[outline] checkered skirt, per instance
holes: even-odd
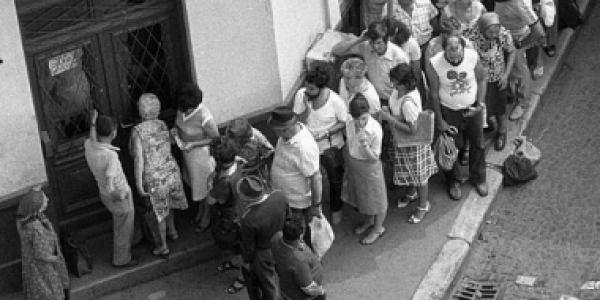
[[[427,183],[429,178],[434,174],[438,172],[438,168],[434,158],[434,155],[430,145],[419,145],[415,146],[409,146],[405,147],[391,146],[388,151],[393,164],[393,179],[395,184],[401,186],[421,186]]]

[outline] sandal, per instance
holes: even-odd
[[[418,193],[416,189],[410,194],[406,193],[402,199],[398,200],[397,204],[397,208],[400,209],[404,208],[404,207],[408,206],[409,203],[418,199]]]
[[[153,255],[154,255],[160,258],[164,259],[168,259],[170,254],[170,250],[168,248],[164,248],[164,249],[159,251],[159,250],[160,249],[156,248],[152,251]]]
[[[229,294],[235,294],[239,292],[245,288],[245,281],[244,281],[241,279],[237,278],[226,290],[226,293]]]
[[[238,269],[239,268],[230,262],[232,261],[226,261],[221,264],[217,266],[217,270],[221,272],[226,272],[226,271]]]
[[[430,202],[428,201],[425,206],[424,208],[420,207],[417,207],[417,211],[412,215],[411,216],[407,221],[410,224],[416,224],[420,223],[425,216],[429,211],[431,207]],[[422,213],[421,217],[419,217],[416,215],[420,212]]]
[[[354,234],[356,235],[360,235],[364,234],[367,230],[373,226],[373,224],[367,224],[369,225],[362,224],[364,225],[357,226],[354,230]]]
[[[385,228],[383,228],[379,231],[372,231],[364,238],[359,242],[363,245],[370,245],[376,242],[379,238],[383,236],[385,232]]]

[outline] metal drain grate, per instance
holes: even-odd
[[[478,300],[482,299],[491,300],[496,300],[500,299],[500,283],[491,281],[475,281],[470,279],[464,278],[452,293],[452,299],[461,300]]]

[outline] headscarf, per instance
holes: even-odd
[[[29,192],[21,198],[16,214],[17,218],[22,221],[28,221],[31,217],[39,214],[44,202],[46,197],[40,188],[35,188]]]
[[[366,65],[362,59],[356,57],[352,57],[344,61],[341,66],[340,69],[343,76],[365,76],[367,69]]]
[[[138,109],[140,116],[143,120],[150,120],[157,119],[160,113],[161,105],[159,100],[155,94],[149,93],[145,93],[140,96],[138,103]]]
[[[482,32],[486,31],[488,27],[495,25],[501,25],[500,20],[498,14],[494,12],[488,12],[481,15],[478,21],[479,30]]]

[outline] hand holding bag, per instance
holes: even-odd
[[[309,225],[311,232],[311,241],[315,254],[321,259],[326,253],[330,248],[335,238],[333,230],[326,218],[322,216],[323,217],[313,217]]]
[[[455,162],[456,162],[458,154],[458,150],[455,145],[453,138],[449,136],[445,133],[441,133],[434,146],[434,150],[435,158],[438,163],[439,167],[443,170],[448,171],[452,170]]]

